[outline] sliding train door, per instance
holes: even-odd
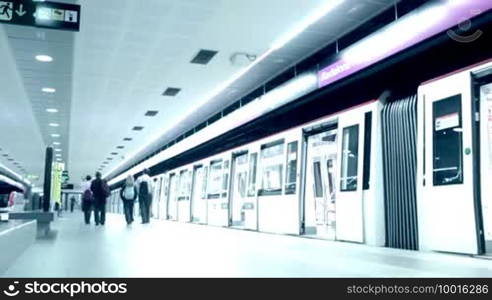
[[[167,219],[167,215],[168,211],[167,212],[168,206],[168,192],[169,188],[168,184],[169,180],[169,176],[167,174],[162,176],[161,185],[161,192],[159,196],[159,214],[158,212],[159,219]]]
[[[364,138],[364,128],[365,112],[359,109],[355,109],[344,113],[339,116],[338,125],[338,151],[339,155],[337,167],[338,180],[337,184],[336,207],[336,236],[337,240],[349,241],[363,243],[364,239],[363,200],[363,185],[362,180],[363,176]]]
[[[178,176],[175,174],[171,174],[169,178],[169,189],[167,205],[167,219],[176,221],[178,216],[177,213],[177,206],[178,180]]]
[[[241,228],[245,227],[246,219],[246,214],[247,188],[248,162],[248,152],[233,153],[231,173],[230,188],[230,226]]]
[[[193,185],[192,192],[192,203],[191,201],[192,209],[192,222],[202,224],[207,224],[207,207],[206,188],[207,170],[208,168],[201,165],[194,167],[192,185]]]
[[[310,133],[306,136],[307,146],[307,150],[305,162],[306,166],[304,201],[304,234],[332,240],[336,240],[336,188],[337,177],[336,169],[338,154],[338,132],[336,124],[332,124],[321,132],[314,133]]]
[[[489,77],[488,83],[483,84],[479,87],[480,91],[479,99],[480,103],[480,155],[481,197],[481,203],[480,208],[482,213],[483,239],[483,252],[490,256],[492,255],[492,84]]]
[[[178,199],[177,203],[178,207],[178,220],[181,222],[191,222],[191,202],[190,198],[191,194],[191,172],[188,170],[182,170],[180,173]]]
[[[439,251],[474,254],[478,252],[476,217],[475,212],[474,174],[473,170],[474,156],[479,152],[473,150],[472,135],[472,114],[471,81],[470,72],[462,72],[457,74],[425,84],[419,88],[419,105],[423,106],[424,121],[423,119],[424,156],[420,163],[423,167],[422,197],[419,208],[421,217],[419,223],[422,248]]]

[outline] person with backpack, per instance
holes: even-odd
[[[128,175],[124,185],[123,186],[120,191],[120,196],[123,202],[125,217],[127,224],[130,225],[134,221],[133,217],[133,213],[134,203],[137,198],[138,191],[137,190],[134,179],[132,175]]]
[[[91,179],[92,179],[90,175],[87,175],[84,182],[81,184],[83,192],[82,197],[82,209],[84,213],[85,222],[88,226],[90,224],[90,220],[92,211],[94,207],[94,201],[92,192],[90,188],[91,184]]]
[[[106,181],[101,178],[102,176],[100,172],[96,172],[96,179],[92,181],[90,188],[93,194],[94,201],[95,215],[95,220],[96,226],[105,224],[106,203],[106,199],[110,194],[110,190],[108,185]]]
[[[149,223],[150,221],[150,206],[152,199],[152,181],[149,175],[150,171],[148,169],[144,169],[143,174],[137,179],[137,183],[139,203],[142,219],[142,224]]]

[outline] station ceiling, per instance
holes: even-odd
[[[54,146],[59,159],[66,164],[72,183],[79,183],[82,177],[101,169],[103,175],[141,152],[150,144],[170,139],[201,122],[285,69],[355,28],[393,4],[396,0],[320,0],[316,1],[296,0],[132,0],[76,1],[61,1],[81,5],[81,27],[79,32],[73,32],[0,24],[0,164],[24,177],[28,176],[38,188],[43,182],[44,157],[46,146]],[[341,2],[324,16],[291,39],[292,34],[323,7],[334,1]],[[216,55],[205,65],[190,63],[201,49],[216,51]],[[230,80],[252,63],[248,58],[266,56],[235,82]],[[52,56],[53,62],[39,62],[34,57],[41,54]],[[176,88],[180,91],[174,96],[162,95],[167,88]],[[289,42],[281,47],[277,47],[282,38]]]

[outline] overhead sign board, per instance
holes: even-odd
[[[73,31],[79,31],[80,27],[80,6],[71,4],[50,2],[46,1],[42,2],[35,2],[31,0],[2,0],[0,3],[0,22],[8,24],[29,26],[54,29]]]

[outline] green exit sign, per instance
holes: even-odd
[[[31,0],[0,0],[0,22],[8,24],[29,26],[46,28],[63,30],[76,31],[80,31],[80,6],[71,4],[51,2],[47,1],[41,2],[35,2]]]

